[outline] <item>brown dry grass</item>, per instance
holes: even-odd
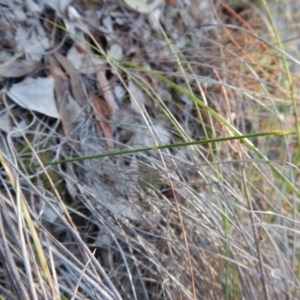
[[[158,151],[39,167],[37,157],[45,164],[53,161],[135,147],[227,136],[232,133],[223,118],[243,133],[258,132],[273,129],[295,129],[291,97],[287,86],[279,49],[272,46],[274,40],[267,20],[257,7],[248,4],[236,6],[228,1],[202,1],[201,11],[198,0],[188,6],[179,1],[163,8],[161,20],[164,33],[150,17],[127,10],[117,0],[104,3],[75,1],[74,7],[83,14],[81,21],[88,29],[83,36],[88,45],[100,46],[106,54],[114,43],[122,46],[122,61],[114,61],[102,55],[106,64],[87,74],[79,73],[62,61],[79,36],[69,35],[56,25],[64,26],[68,16],[59,17],[53,10],[45,8],[37,18],[52,37],[52,48],[46,50],[44,67],[30,76],[55,76],[56,97],[67,97],[70,105],[73,96],[77,102],[83,101],[84,116],[74,122],[70,119],[71,112],[57,99],[62,122],[18,107],[4,96],[1,106],[10,116],[12,122],[22,115],[29,125],[19,137],[1,132],[2,167],[1,171],[0,258],[0,295],[5,299],[266,299],[297,299],[299,290],[298,199],[282,179],[275,175],[268,163],[239,141]],[[299,180],[299,171],[295,157],[296,143],[292,137],[257,138],[253,143],[296,187]],[[43,249],[52,282],[46,279],[22,209],[22,200],[26,205]],[[9,78],[2,81],[3,93],[17,80]],[[180,92],[178,85],[199,99],[198,103]],[[200,101],[214,109],[221,118],[214,118]],[[164,76],[173,82],[174,87],[157,78],[156,74]],[[298,85],[297,72],[292,74],[296,92]],[[97,11],[100,16],[99,27],[95,26]],[[76,45],[79,52],[87,51],[82,45]],[[97,52],[90,46],[89,56]],[[138,68],[128,62],[142,65],[144,69]],[[109,21],[113,24],[113,31],[109,31]],[[123,96],[117,96],[122,88]]]

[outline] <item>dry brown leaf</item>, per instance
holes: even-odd
[[[72,133],[73,126],[68,117],[64,112],[65,111],[65,107],[67,103],[66,95],[68,79],[67,77],[59,66],[56,62],[53,57],[49,57],[50,64],[51,64],[48,68],[49,72],[53,75],[55,83],[55,88],[56,100],[58,109],[62,123],[63,130],[65,135],[67,136],[71,131]]]
[[[20,77],[24,76],[36,70],[41,66],[40,62],[33,60],[29,60],[22,59],[18,60],[11,60],[11,61],[0,66],[0,76],[3,77],[7,78],[9,77],[13,78]]]
[[[170,5],[175,6],[176,4],[176,0],[166,0],[167,4]]]
[[[112,116],[114,116],[119,109],[118,105],[115,100],[114,96],[110,88],[110,85],[106,77],[104,72],[102,72],[98,66],[94,65],[96,75],[100,85],[101,86],[104,98],[110,109]]]
[[[55,83],[55,87],[56,99],[58,109],[62,123],[63,130],[65,135],[70,137],[71,139],[75,140],[75,136],[74,131],[77,119],[79,115],[78,111],[81,108],[73,109],[74,105],[79,106],[71,96],[68,90],[68,79],[67,77],[53,57],[49,57],[50,66],[48,68],[49,72],[53,75]],[[73,145],[78,151],[80,147],[78,143],[74,143]]]
[[[105,65],[105,60],[103,59],[98,55],[91,53],[90,53],[83,48],[80,44],[76,44],[68,50],[67,58],[78,71],[79,72],[83,74],[89,74],[94,73],[94,65],[101,65],[99,66]]]
[[[80,75],[76,69],[68,59],[61,54],[59,53],[54,53],[55,57],[64,69],[70,78],[71,90],[74,97],[77,102],[82,108],[87,106],[86,105],[87,103],[86,99],[87,99],[86,95],[84,91],[84,87],[81,81]]]
[[[109,150],[113,150],[114,148],[113,135],[111,127],[108,121],[109,120],[111,116],[111,112],[110,108],[105,101],[97,97],[91,92],[90,91],[89,95],[92,102],[92,105],[94,109],[95,116],[98,121],[101,128],[105,137],[106,137]]]
[[[68,78],[64,72],[62,70],[56,61],[53,57],[49,56],[48,59],[50,63],[50,67],[49,65],[48,70],[52,76],[60,77],[62,83],[67,89]]]
[[[56,101],[59,113],[61,112],[62,102],[63,96],[65,93],[68,87],[68,78],[62,70],[55,59],[53,57],[49,56],[48,60],[49,58],[50,65],[48,68],[49,73],[54,77],[55,85]]]

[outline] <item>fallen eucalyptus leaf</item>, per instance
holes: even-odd
[[[142,111],[144,106],[147,102],[147,99],[145,95],[144,91],[142,91],[140,87],[130,79],[129,78],[128,88],[130,95],[131,106],[132,110],[136,112],[136,113],[140,113],[141,109]]]
[[[118,60],[122,60],[123,56],[123,51],[122,47],[118,44],[114,43],[115,44],[112,44],[109,48],[107,52],[107,55],[111,58],[117,59]]]
[[[51,117],[59,119],[59,114],[56,105],[54,94],[54,80],[52,76],[49,76],[46,78],[39,77],[35,79],[29,77],[19,83],[13,85],[11,89],[7,93],[10,98],[16,103],[23,108],[35,111]]]
[[[101,66],[105,66],[106,62],[98,55],[93,54],[86,51],[78,45],[73,45],[75,46],[71,47],[69,51],[68,50],[67,58],[80,73],[85,74],[90,74],[94,73],[94,65]]]
[[[45,52],[50,46],[50,40],[44,28],[40,25],[41,26],[35,26],[38,27],[34,30],[29,30],[29,28],[19,26],[17,29],[16,35],[18,42],[17,47],[19,52],[26,53],[26,56],[33,60],[40,60],[42,56]]]
[[[24,76],[36,70],[41,66],[40,62],[33,60],[28,60],[23,59],[19,60],[13,60],[4,64],[0,66],[0,75],[1,77],[10,78],[15,78]]]

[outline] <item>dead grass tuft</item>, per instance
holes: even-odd
[[[282,61],[282,55],[288,57],[291,53],[277,47],[269,21],[261,8],[246,1],[204,1],[165,1],[151,14],[141,14],[124,6],[121,1],[71,1],[67,10],[52,3],[40,5],[30,1],[22,5],[15,1],[0,10],[0,34],[7,43],[1,42],[0,60],[7,73],[0,69],[2,91],[0,129],[1,190],[0,237],[0,296],[4,299],[256,299],[297,299],[299,292],[299,200],[297,190],[299,175],[296,140],[292,137],[264,137],[253,139],[253,146],[237,141],[176,148],[50,165],[51,162],[121,150],[235,135],[276,129],[296,131],[292,93]],[[296,57],[289,63],[295,98],[298,90],[298,61]]]

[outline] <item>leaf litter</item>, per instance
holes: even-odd
[[[150,152],[112,158],[94,159],[58,166],[35,168],[37,154],[43,163],[80,156],[89,156],[115,150],[153,146],[206,138],[206,135],[229,135],[227,129],[217,120],[214,128],[209,114],[192,100],[153,75],[161,74],[196,96],[226,118],[229,107],[238,127],[244,132],[260,129],[260,122],[250,122],[250,129],[244,125],[249,116],[269,113],[271,97],[274,93],[271,66],[264,66],[271,76],[267,84],[259,78],[269,79],[251,61],[250,53],[255,52],[255,58],[264,56],[257,40],[240,32],[233,37],[248,51],[244,52],[224,32],[218,21],[220,16],[225,24],[229,19],[239,26],[243,26],[218,3],[213,8],[210,1],[140,1],[136,0],[108,1],[67,1],[7,1],[0,13],[0,71],[2,89],[9,97],[8,107],[1,99],[0,130],[2,147],[17,155],[10,163],[18,172],[18,190],[25,198],[36,225],[41,231],[40,237],[56,276],[55,288],[69,298],[76,289],[76,299],[220,299],[224,296],[223,286],[227,259],[234,261],[241,280],[248,283],[237,291],[236,298],[253,298],[261,294],[260,276],[256,268],[257,258],[248,219],[241,218],[243,213],[249,213],[238,170],[237,154],[226,144],[210,149],[204,146]],[[32,272],[33,278],[43,278],[37,264],[34,270],[26,270],[20,256],[14,256],[14,266],[10,266],[24,284],[20,289],[32,299],[55,298],[48,288],[47,281],[32,282],[26,272]],[[284,269],[275,255],[269,255],[265,270],[269,279],[268,288],[272,298],[280,298],[295,284],[290,270]],[[11,230],[1,231],[1,235],[17,252],[21,247],[13,232],[19,232],[15,221],[16,203],[8,179],[4,177],[1,192],[1,205],[9,212],[4,222]],[[281,195],[280,189],[257,167],[256,179],[248,184],[255,187],[254,203],[265,201],[269,211],[276,208],[269,200],[274,190]],[[76,226],[76,230],[68,223],[54,191],[45,175],[45,171],[51,177],[64,205]],[[229,254],[224,251],[224,217],[232,224],[230,242],[232,246]],[[286,247],[282,238],[286,231],[278,233],[269,230],[274,240]],[[7,282],[0,291],[8,296],[15,291]],[[246,6],[241,8],[241,14],[247,14],[250,24],[253,11]],[[228,103],[223,100],[222,86],[227,89]],[[33,150],[25,143],[24,134],[28,137]],[[276,91],[276,99],[283,100],[283,95]],[[143,67],[137,71],[130,62]],[[268,241],[262,250],[274,245]],[[18,119],[15,125],[11,113]],[[212,155],[217,152],[216,160],[212,160]],[[215,80],[214,71],[221,79]],[[267,28],[260,22],[261,30]],[[284,252],[292,255],[288,248]],[[255,180],[263,184],[255,185]]]
[[[32,77],[25,78],[22,82],[14,84],[7,94],[12,100],[20,106],[24,108],[38,112],[53,118],[59,118],[54,95],[54,80],[52,76],[49,76],[45,78],[40,77],[36,78],[30,78]]]

